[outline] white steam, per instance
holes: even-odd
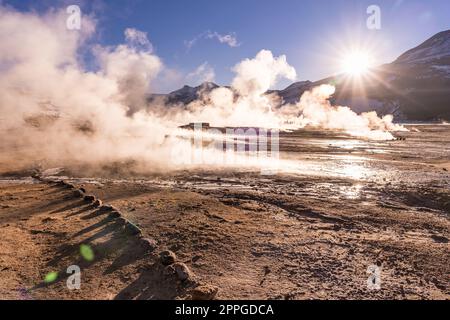
[[[292,80],[296,78],[295,69],[287,63],[285,56],[274,57],[270,51],[263,50],[258,53],[254,59],[246,59],[238,64],[234,68],[236,75],[232,82],[231,88],[217,88],[204,95],[200,99],[191,103],[185,111],[176,110],[170,114],[170,118],[182,122],[210,122],[220,126],[255,126],[268,128],[291,129],[296,129],[310,126],[326,130],[338,130],[357,137],[379,140],[389,140],[394,138],[390,131],[406,130],[401,126],[393,123],[393,117],[389,115],[379,118],[375,112],[369,112],[358,115],[348,107],[331,105],[329,100],[336,90],[332,85],[322,85],[304,93],[297,104],[279,107],[280,101],[276,95],[267,95],[266,92],[282,77]]]
[[[278,108],[280,102],[277,96],[264,94],[282,77],[295,81],[296,75],[295,69],[287,63],[285,56],[274,57],[270,51],[262,50],[252,59],[246,59],[233,67],[236,74],[230,88],[222,87],[202,94],[200,98],[186,107],[149,104],[147,99],[151,84],[164,69],[161,59],[153,53],[153,48],[145,33],[135,29],[126,29],[124,35],[126,43],[113,47],[95,46],[92,50],[99,66],[96,72],[86,71],[80,60],[80,52],[88,47],[87,40],[95,33],[95,21],[87,16],[83,16],[83,28],[79,31],[66,30],[65,23],[67,16],[64,11],[38,15],[34,13],[22,13],[0,6],[0,129],[2,136],[0,143],[1,161],[16,161],[19,157],[30,161],[43,160],[53,163],[103,163],[133,159],[152,169],[167,168],[174,150],[187,143],[171,136],[177,126],[190,122],[208,122],[218,126],[247,126],[273,128],[285,128],[287,124],[299,128],[309,124],[323,128],[343,130],[353,135],[377,139],[389,139],[393,136],[387,131],[402,129],[392,123],[392,117],[377,118],[376,113],[356,114],[348,108],[331,106],[328,99],[335,89],[329,86],[322,86],[304,94],[298,104]],[[211,71],[205,65],[198,75],[206,73],[212,78]]]
[[[321,85],[303,94],[299,102],[295,107],[290,109],[301,111],[301,115],[298,119],[298,125],[303,126],[312,126],[329,130],[342,130],[349,134],[359,137],[363,137],[375,140],[388,140],[393,139],[392,134],[388,131],[395,131],[406,130],[401,126],[393,123],[393,116],[389,115],[379,118],[375,112],[367,112],[360,115],[357,114],[349,108],[344,106],[332,106],[329,99],[335,91],[334,87],[330,85]],[[295,119],[290,121],[296,121]]]
[[[24,159],[55,161],[91,162],[112,161],[128,158],[158,160],[165,152],[161,147],[157,155],[151,150],[160,147],[167,129],[161,121],[143,112],[137,112],[147,93],[149,81],[155,77],[162,65],[159,58],[148,51],[139,50],[128,44],[110,48],[97,47],[95,51],[99,59],[101,68],[97,73],[84,71],[78,60],[78,53],[84,42],[94,31],[94,21],[84,16],[82,31],[76,32],[65,29],[65,21],[67,17],[64,12],[54,13],[38,16],[32,13],[19,13],[0,6],[0,100],[2,140],[0,146],[2,158],[13,161],[13,152],[19,152]]]
[[[189,104],[186,110],[175,109],[167,116],[171,119],[180,123],[193,122],[209,122],[218,126],[239,126],[275,128],[279,128],[282,120],[273,110],[274,106],[278,105],[279,99],[274,96],[264,94],[276,83],[279,78],[283,77],[295,81],[296,75],[295,69],[288,64],[284,55],[279,57],[274,57],[270,51],[266,50],[262,50],[252,59],[246,59],[235,66],[233,70],[237,73],[230,88],[222,87],[213,90],[202,95],[201,98]]]

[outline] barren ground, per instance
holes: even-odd
[[[450,126],[416,126],[422,132],[403,133],[407,141],[374,142],[301,132],[283,135],[281,139],[281,158],[290,164],[276,175],[261,175],[258,170],[193,170],[154,175],[139,176],[114,172],[107,175],[87,175],[69,168],[57,174],[45,170],[41,172],[47,180],[64,180],[114,206],[130,221],[141,228],[144,238],[154,239],[157,244],[153,251],[143,247],[139,236],[130,234],[117,220],[74,195],[71,189],[28,177],[32,171],[22,166],[19,158],[12,165],[3,152],[0,167],[3,176],[0,182],[0,299],[190,299],[192,291],[198,284],[218,287],[217,299],[450,299],[450,293],[450,219]],[[193,271],[192,281],[180,281],[159,262],[158,254],[168,248]],[[81,290],[70,290],[66,288],[67,267],[75,264],[81,267]],[[367,289],[367,267],[378,264],[381,271],[381,290]],[[80,244],[88,244],[94,250],[95,260],[86,262],[79,254]],[[55,282],[43,283],[46,274],[54,271],[60,273]]]

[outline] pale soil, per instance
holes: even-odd
[[[0,298],[24,298],[21,288],[31,289],[25,298],[42,299],[187,299],[192,285],[167,276],[157,257],[160,251],[170,249],[193,271],[196,283],[209,283],[219,288],[218,299],[450,299],[450,219],[450,180],[448,170],[450,155],[448,132],[443,133],[432,128],[419,135],[409,132],[407,141],[359,144],[349,152],[340,148],[340,141],[326,140],[318,144],[309,145],[303,140],[284,140],[282,151],[304,163],[318,163],[325,175],[301,167],[297,173],[283,172],[273,176],[261,176],[258,172],[201,170],[143,177],[126,177],[120,174],[86,177],[75,171],[67,171],[65,179],[119,209],[125,217],[140,227],[145,237],[155,239],[159,245],[152,253],[140,248],[138,237],[127,234],[116,222],[71,195],[72,191],[49,184],[14,179],[0,184]],[[53,283],[41,285],[47,272],[57,271],[65,275],[65,269],[73,263],[82,266],[82,286],[80,291],[68,291],[64,277]],[[367,289],[367,267],[375,264],[381,268],[381,290]],[[79,253],[79,244],[90,244],[97,258],[91,263],[83,261]],[[365,157],[360,163],[352,157]]]
[[[2,205],[0,220],[1,229],[0,266],[0,297],[10,299],[110,299],[136,276],[136,271],[144,257],[137,252],[133,255],[127,255],[127,251],[132,247],[135,252],[136,240],[122,232],[103,216],[92,214],[96,210],[91,208],[80,199],[74,198],[71,191],[44,184],[25,184],[13,185],[9,184],[0,186],[0,197]],[[82,268],[82,283],[81,290],[68,290],[66,285],[67,267],[75,264]],[[79,252],[80,243],[93,246],[96,257],[92,263],[83,260]],[[56,282],[45,286],[43,282],[46,274],[56,270],[60,276]],[[30,290],[25,294],[24,289]]]

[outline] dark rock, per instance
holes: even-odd
[[[116,211],[112,211],[108,216],[109,216],[109,218],[113,219],[120,218],[121,216],[120,212]]]
[[[96,201],[96,197],[92,195],[87,195],[85,196],[84,197],[84,201],[92,203]]]
[[[179,280],[184,281],[193,277],[193,274],[189,268],[184,263],[178,262],[172,265],[174,269]]]
[[[112,207],[114,206],[108,205],[102,205],[99,209],[99,211],[104,212],[117,211],[116,208]]]
[[[130,234],[135,235],[142,234],[142,233],[141,229],[134,224],[130,222],[127,222],[125,226],[126,229]]]
[[[168,250],[161,252],[160,255],[159,255],[161,263],[164,265],[170,265],[176,262],[176,254],[171,251]]]
[[[75,190],[73,194],[74,196],[75,197],[80,198],[84,198],[85,195],[84,194],[81,190]]]
[[[61,180],[56,182],[56,185],[69,189],[75,189],[75,186],[63,180]]]
[[[96,199],[93,204],[94,207],[101,207],[102,205],[102,201],[100,199]]]
[[[173,266],[174,265],[169,265],[165,267],[163,271],[163,275],[167,277],[169,277],[176,276],[176,272]]]
[[[120,225],[124,225],[128,222],[127,221],[125,218],[121,217],[116,219],[115,218],[115,222]]]
[[[264,269],[264,276],[269,275],[267,274],[271,273],[270,267],[266,265],[263,269]]]
[[[38,174],[40,173],[33,173],[35,174],[31,174],[31,176],[32,178],[40,181],[44,181],[44,179]]]
[[[448,243],[449,241],[449,239],[443,236],[436,235],[432,235],[431,237],[435,242],[440,243]]]

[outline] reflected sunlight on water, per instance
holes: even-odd
[[[333,156],[324,158],[292,160],[282,159],[279,160],[279,169],[282,173],[303,175],[320,176],[346,178],[358,180],[369,178],[376,174],[373,170],[368,168],[367,163],[368,159],[361,157],[354,157],[350,156],[346,157],[341,156],[337,157]]]

